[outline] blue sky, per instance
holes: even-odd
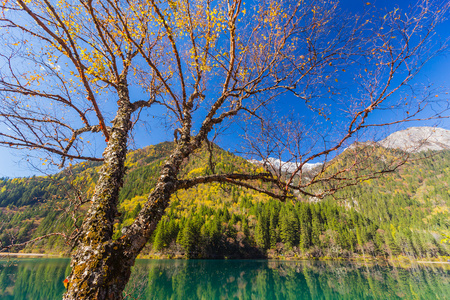
[[[32,168],[27,162],[25,157],[27,153],[19,150],[13,150],[6,148],[0,147],[0,177],[15,177],[37,175],[41,174],[37,170]],[[440,88],[450,90],[450,56],[441,55],[435,58],[426,65],[419,76],[415,80],[416,83],[424,82],[432,82],[436,88]],[[172,140],[173,136],[167,133],[164,124],[163,126],[157,118],[145,125],[137,125],[135,132],[136,141],[131,148],[138,148],[168,140]],[[341,4],[342,9],[356,12],[360,12],[373,5],[382,9],[391,10],[396,7],[405,8],[411,1],[365,1],[343,0]],[[229,130],[227,135],[218,140],[219,145],[226,149],[236,149],[236,141],[235,134],[240,134],[240,129],[236,127]],[[450,29],[450,20],[445,20],[437,30],[437,34],[443,39],[449,38]],[[436,125],[436,121],[428,122],[411,123],[403,127],[414,126]],[[437,125],[440,127],[450,129],[450,121],[444,120]],[[103,143],[98,141],[100,150]],[[439,97],[449,97],[442,93]],[[147,134],[150,127],[152,134]],[[292,109],[292,107],[286,107],[286,109]]]

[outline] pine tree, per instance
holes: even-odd
[[[245,218],[242,218],[242,229],[245,236],[248,241],[250,238],[250,231],[247,218],[243,217]]]
[[[401,253],[400,248],[396,243],[393,237],[390,232],[386,232],[385,235],[385,241],[388,251],[390,251],[389,255],[390,254],[394,256],[398,255]]]
[[[298,235],[298,223],[296,218],[292,210],[288,206],[287,208],[283,208],[280,214],[280,238],[287,248],[291,248],[295,245],[297,240],[296,235]]]
[[[165,242],[165,238],[166,232],[165,234],[166,221],[165,223],[162,219],[158,224],[155,235],[154,234],[153,249],[157,251],[159,251],[160,250],[167,245]]]
[[[209,232],[209,238],[211,242],[211,245],[213,249],[219,249],[221,245],[222,231],[222,226],[220,217],[216,214],[211,222],[211,224]]]
[[[276,244],[278,240],[278,217],[277,213],[275,209],[272,209],[271,212],[270,216],[269,229],[269,242],[271,250],[276,248]]]
[[[299,209],[298,207],[300,233],[299,242],[299,246],[303,251],[307,249],[311,246],[311,212],[308,205],[304,204],[300,204]]]
[[[255,240],[257,244],[257,246],[263,249],[268,249],[269,243],[267,219],[264,214],[265,213],[261,213],[258,215],[257,224],[255,230]]]
[[[315,246],[319,246],[319,248],[321,244],[320,240],[320,236],[322,232],[322,226],[321,221],[319,216],[315,210],[312,211],[311,228],[311,244]]]
[[[187,257],[192,257],[196,244],[197,240],[197,233],[195,229],[194,223],[192,219],[188,219],[183,229],[182,230],[182,236],[180,240],[180,244],[186,252]]]

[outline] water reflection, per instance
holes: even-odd
[[[189,261],[171,260],[140,260],[136,264],[125,294],[127,299],[334,299],[447,299],[450,294],[450,267],[433,265],[404,268],[390,266],[370,265],[341,262],[316,262],[310,261],[288,262],[248,260],[244,261],[228,260],[193,260]],[[61,299],[64,289],[62,282],[69,272],[69,259],[22,259],[14,261],[0,261],[0,299]]]
[[[136,266],[136,271],[133,275],[133,279],[127,287],[127,291],[130,296],[146,299],[446,299],[450,293],[450,272],[448,267],[428,266],[416,266],[408,268],[403,268],[388,266],[356,264],[344,262],[315,262],[303,261],[297,262],[251,261],[170,261],[140,261]]]
[[[68,259],[22,259],[18,260],[10,259],[12,260],[0,261],[0,299],[15,299],[19,300],[27,299],[31,300],[54,299],[61,299],[64,292],[63,280],[70,271]]]

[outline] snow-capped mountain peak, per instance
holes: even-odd
[[[442,128],[428,127],[412,127],[405,130],[398,131],[393,133],[377,144],[383,147],[388,148],[400,149],[407,152],[412,152],[412,153],[430,150],[445,150],[450,149],[450,131]]]
[[[286,162],[279,160],[281,159],[270,158],[270,157],[265,160],[261,161],[255,160],[249,160],[250,163],[255,164],[261,164],[265,166],[269,169],[274,169],[272,170],[277,171],[281,170],[282,172],[293,173],[298,170],[301,164],[300,163],[292,162]],[[302,170],[303,172],[312,170],[322,165],[322,163],[318,162],[320,163],[307,163],[303,165]]]

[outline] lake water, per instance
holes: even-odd
[[[450,265],[414,265],[408,268],[340,262],[241,260],[138,260],[127,288],[128,299],[340,299],[450,299]],[[0,261],[0,299],[60,299],[64,291],[63,280],[70,271],[68,259],[12,259]]]

